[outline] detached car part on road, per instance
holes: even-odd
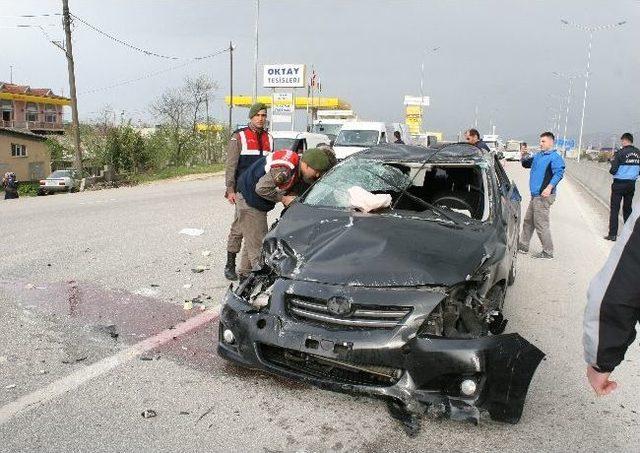
[[[506,324],[503,309],[507,288],[515,279],[521,196],[494,156],[467,144],[451,144],[429,148],[400,145],[378,146],[353,155],[336,166],[286,211],[264,241],[265,266],[226,294],[220,319],[218,354],[231,361],[330,389],[373,395],[387,399],[392,414],[402,419],[407,427],[416,429],[421,414],[446,415],[457,420],[479,421],[481,409],[488,411],[493,419],[513,423],[519,422],[530,381],[544,354],[516,333],[502,334]],[[355,212],[349,208],[348,189],[357,185],[375,194],[391,194],[391,207],[374,213]]]

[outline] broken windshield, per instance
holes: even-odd
[[[322,178],[316,183],[307,195],[304,201],[307,205],[318,206],[324,206],[338,208],[349,208],[350,204],[349,199],[348,189],[355,186],[359,186],[369,192],[376,193],[398,193],[410,183],[409,175],[393,165],[379,161],[360,159],[351,159],[344,162]]]
[[[335,168],[316,183],[306,195],[304,203],[308,205],[347,209],[356,207],[361,208],[352,198],[352,188],[357,187],[361,188],[373,197],[369,199],[373,204],[374,196],[382,194],[389,196],[391,201],[382,204],[372,212],[384,215],[399,215],[424,219],[448,221],[454,223],[470,219],[486,220],[488,215],[488,201],[486,197],[484,173],[480,167],[473,165],[445,165],[427,164],[417,165],[387,162],[370,159],[348,159]]]

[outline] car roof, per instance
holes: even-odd
[[[381,122],[354,121],[346,122],[341,129],[346,130],[368,130],[385,131],[385,123]]]
[[[353,158],[360,158],[373,159],[394,162],[421,163],[427,161],[435,163],[444,163],[467,162],[481,163],[482,162],[491,163],[492,159],[490,154],[483,150],[467,143],[453,143],[451,144],[437,144],[427,147],[413,145],[383,144],[366,149],[353,155]]]

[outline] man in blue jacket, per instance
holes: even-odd
[[[613,182],[611,188],[610,211],[609,232],[605,239],[615,241],[617,238],[619,213],[621,202],[623,202],[623,218],[625,223],[631,214],[636,182],[640,173],[640,152],[637,148],[633,146],[633,135],[630,133],[624,133],[621,137],[622,148],[616,152],[611,162],[610,174],[613,174]]]
[[[563,159],[554,147],[555,138],[552,132],[545,132],[540,135],[540,151],[532,156],[527,153],[521,156],[521,163],[524,168],[530,168],[530,185],[531,199],[523,221],[522,233],[518,250],[526,254],[529,250],[529,244],[535,229],[542,245],[542,251],[533,257],[538,258],[544,258],[549,259],[553,258],[553,244],[550,229],[550,208],[555,200],[557,186],[564,174],[565,164]]]

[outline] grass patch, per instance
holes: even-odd
[[[27,196],[37,196],[38,192],[40,186],[39,183],[31,182],[19,182],[18,185],[18,193],[20,197]]]
[[[212,164],[210,165],[199,165],[188,167],[184,166],[178,167],[169,167],[159,171],[133,175],[129,175],[127,179],[135,183],[141,183],[154,181],[189,175],[207,173],[213,173],[221,171],[224,169],[224,164]]]

